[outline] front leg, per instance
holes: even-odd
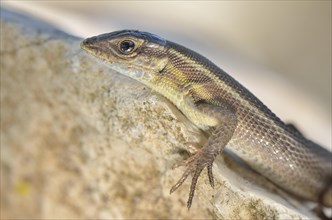
[[[212,166],[215,159],[217,155],[221,153],[225,147],[232,137],[234,132],[237,125],[237,119],[235,113],[225,108],[208,104],[198,104],[197,108],[199,112],[214,118],[219,122],[213,129],[212,127],[212,132],[206,144],[193,155],[186,160],[180,163],[182,165],[186,165],[187,169],[177,183],[171,188],[170,193],[172,193],[180,187],[190,174],[193,174],[190,190],[189,197],[187,204],[188,209],[190,209],[194,195],[196,187],[197,181],[203,169],[207,166],[209,180],[211,187],[214,187],[214,181],[212,171]]]

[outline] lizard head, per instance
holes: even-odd
[[[122,74],[138,80],[138,81],[147,85],[151,85],[151,82],[158,79],[158,75],[165,67],[168,61],[168,58],[165,52],[167,50],[166,46],[166,40],[150,33],[131,30],[123,30],[104,34],[85,39],[81,44],[82,49],[106,63],[109,67]]]

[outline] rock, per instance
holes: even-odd
[[[205,171],[199,180],[197,191],[191,210],[187,211],[186,204],[190,184],[189,180],[177,191],[170,195],[169,190],[181,176],[185,168],[171,169],[174,163],[188,156],[188,151],[194,152],[189,143],[204,141],[204,135],[194,127],[166,100],[139,83],[115,73],[80,50],[79,46],[81,39],[66,34],[41,21],[6,10],[2,8],[1,13],[1,206],[2,218],[62,218],[149,219],[173,219],[178,218],[195,219],[302,219],[315,217],[306,207],[285,194],[281,196],[276,194],[282,192],[263,178],[242,165],[226,153],[219,157],[214,165],[215,189],[210,188]]]

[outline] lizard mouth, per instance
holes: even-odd
[[[85,39],[82,43],[81,41],[80,47],[87,52],[91,54],[94,54],[97,49],[98,49],[94,43],[93,39],[92,41],[91,38],[87,38],[89,39]]]
[[[108,47],[104,45],[107,43],[100,41],[100,40],[98,36],[94,37],[88,38],[81,42],[80,47],[89,54],[95,57],[99,60],[101,60],[107,63],[107,64],[111,64],[115,62],[113,62],[114,57],[114,53],[112,48],[108,48]]]
[[[102,56],[103,58],[103,55],[100,49],[101,48],[97,46],[99,45],[94,44],[93,41],[88,40],[91,38],[89,38],[87,39],[82,42],[81,41],[80,47],[89,54],[95,56],[93,57],[97,57],[99,60]]]

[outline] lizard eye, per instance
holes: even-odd
[[[126,40],[122,41],[119,45],[119,49],[122,53],[127,54],[129,54],[133,52],[135,48],[135,43],[133,41],[129,40]]]

